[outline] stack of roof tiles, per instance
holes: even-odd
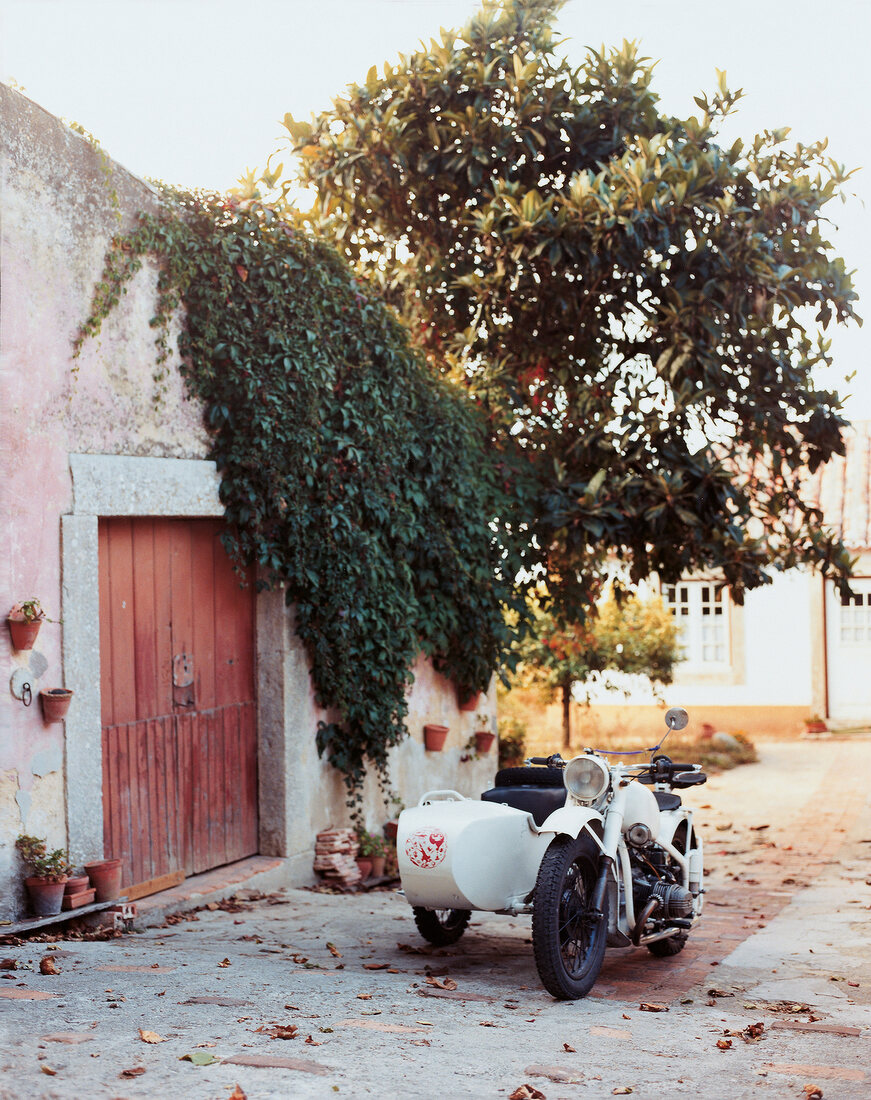
[[[330,828],[318,834],[316,840],[313,868],[320,875],[335,885],[344,888],[356,885],[360,882],[361,876],[355,860],[359,849],[357,834],[353,828]]]

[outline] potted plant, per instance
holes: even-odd
[[[495,735],[489,727],[490,721],[490,716],[484,711],[480,711],[476,716],[475,722],[476,726],[474,733],[476,752],[479,755],[483,755],[489,752],[495,739]]]
[[[436,724],[428,724],[424,726],[424,739],[425,747],[427,751],[437,752],[442,751],[449,731],[449,727]]]
[[[54,915],[60,913],[66,884],[70,870],[68,854],[64,849],[47,850],[46,840],[21,833],[16,840],[15,845],[24,863],[32,870],[33,874],[24,880],[29,896],[32,909],[37,917]]]
[[[377,878],[383,877],[386,863],[386,847],[384,841],[379,837],[363,830],[359,835],[359,854],[361,858],[369,860],[372,875]]]
[[[32,649],[43,620],[54,621],[47,617],[37,597],[15,603],[6,617],[10,631],[13,647],[17,650],[28,650]]]
[[[67,714],[73,694],[72,690],[64,688],[53,688],[40,690],[40,699],[42,706],[44,722],[51,723],[63,721]]]
[[[457,692],[459,710],[466,712],[474,711],[478,708],[481,693],[470,688],[462,687],[458,687]]]

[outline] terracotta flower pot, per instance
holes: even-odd
[[[374,877],[378,878],[383,877],[385,872],[386,858],[385,856],[373,856],[371,860],[371,872]]]
[[[362,879],[368,878],[372,871],[372,859],[368,857],[357,857],[356,863]]]
[[[119,897],[121,890],[121,875],[122,871],[121,860],[117,859],[111,859],[85,865],[85,869],[96,891],[96,901],[101,902],[114,900]]]
[[[44,721],[50,723],[63,721],[67,714],[73,694],[72,690],[61,688],[53,688],[40,690],[40,698],[42,705]]]
[[[86,875],[67,878],[65,896],[69,896],[80,893],[89,889],[90,883],[90,878]]]
[[[7,618],[7,622],[10,630],[13,647],[19,651],[32,649],[41,625],[41,620],[19,620]]]
[[[468,690],[460,688],[458,691],[458,706],[460,711],[467,712],[477,711],[481,693],[477,692],[468,693]]]
[[[67,879],[65,875],[56,880],[48,879],[41,876],[31,876],[24,880],[28,893],[32,910],[36,917],[50,916],[60,913]]]
[[[488,753],[492,747],[496,735],[491,731],[479,730],[474,733],[476,745],[476,752],[482,755]]]
[[[449,727],[435,724],[424,725],[424,740],[426,750],[435,752],[442,751],[449,731]]]
[[[71,894],[65,894],[62,901],[62,910],[70,910],[80,908],[93,903],[95,898],[95,888],[90,888]]]

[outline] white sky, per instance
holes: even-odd
[[[82,124],[100,140],[108,153],[134,172],[176,183],[226,189],[247,167],[262,166],[283,133],[278,122],[287,110],[300,119],[324,107],[352,80],[363,80],[369,67],[414,49],[419,39],[438,33],[439,26],[460,26],[481,5],[475,0],[167,0],[0,0],[0,80],[14,82],[51,113]],[[871,171],[865,167],[871,135],[870,4],[865,0],[733,0],[728,5],[670,0],[569,0],[557,23],[570,59],[580,64],[586,45],[619,45],[623,38],[639,39],[644,54],[659,60],[654,85],[667,112],[686,115],[697,111],[692,95],[715,88],[715,68],[727,69],[730,86],[743,88],[747,96],[723,137],[751,137],[757,130],[789,125],[795,138],[808,143],[828,136],[832,158],[851,167],[864,167],[850,183],[854,198],[830,211],[839,228],[834,237],[862,296],[858,312],[871,314]],[[846,411],[854,418],[871,418],[870,328],[853,327],[833,335],[838,367],[823,382],[851,396]],[[858,374],[848,386],[842,380],[851,370]]]

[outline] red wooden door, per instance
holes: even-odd
[[[254,690],[254,588],[242,587],[218,538],[222,526],[218,521],[140,518],[100,520],[99,531],[100,633],[101,665],[104,838],[106,856],[124,859],[124,884],[139,884],[179,870],[191,875],[253,854],[258,850],[257,753]]]

